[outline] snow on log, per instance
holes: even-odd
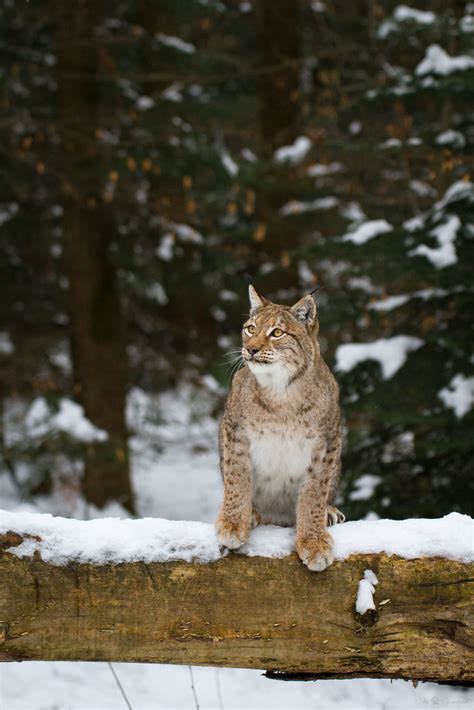
[[[229,554],[218,546],[212,525],[182,521],[101,519],[92,521],[69,520],[45,515],[0,512],[0,660],[97,660],[171,663],[255,668],[313,678],[384,677],[464,683],[474,682],[472,518],[454,513],[439,520],[371,521],[348,522],[330,529],[335,543],[336,562],[322,574],[308,571],[293,552],[294,530],[266,526],[257,527],[241,554]]]

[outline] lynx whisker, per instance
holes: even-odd
[[[241,355],[236,359],[236,361],[232,363],[230,363],[231,367],[227,382],[227,386],[228,388],[231,381],[235,374],[238,370],[243,364],[243,359]]]

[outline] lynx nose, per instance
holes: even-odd
[[[254,346],[252,347],[248,347],[247,349],[249,353],[253,356],[254,355],[258,352],[258,348]]]

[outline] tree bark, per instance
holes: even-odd
[[[0,560],[0,660],[74,660],[151,662],[257,668],[321,678],[383,677],[463,683],[474,682],[474,667],[472,661],[474,568],[470,565],[439,558],[407,560],[385,555],[358,555],[336,563],[323,573],[310,573],[294,555],[280,560],[234,554],[210,564],[177,562],[145,564],[140,562],[105,566],[72,563],[61,567],[45,563],[38,556],[26,560],[6,552]],[[376,611],[361,617],[354,612],[358,583],[368,567],[376,573],[379,581],[374,596]],[[22,537],[10,532],[4,538],[3,548],[21,543]]]
[[[64,258],[69,281],[69,300],[75,393],[89,419],[108,434],[107,442],[88,444],[85,459],[84,493],[87,500],[101,507],[111,500],[116,500],[133,512],[133,499],[130,482],[127,448],[127,435],[124,415],[127,379],[127,358],[122,328],[122,320],[115,269],[110,251],[114,232],[114,223],[110,208],[101,197],[101,163],[97,138],[98,122],[98,48],[96,39],[97,17],[101,5],[91,0],[69,3],[57,0],[56,7],[59,95],[59,114],[62,137],[62,157],[61,164],[64,217]]]

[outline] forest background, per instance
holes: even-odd
[[[83,517],[83,501],[95,512],[114,501],[129,513],[144,514],[131,470],[146,441],[149,459],[167,450],[163,423],[186,389],[187,429],[203,416],[219,417],[231,374],[225,354],[238,348],[249,280],[268,298],[289,304],[315,288],[321,326],[322,349],[340,384],[347,439],[340,502],[348,518],[438,516],[453,510],[473,514],[473,286],[474,222],[473,208],[474,4],[451,0],[417,3],[415,7],[365,0],[321,2],[304,0],[115,2],[0,2],[0,287],[0,480],[7,503]],[[193,443],[195,458],[217,442]],[[160,465],[149,483],[160,496]]]

